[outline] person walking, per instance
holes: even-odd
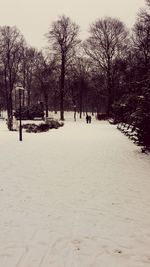
[[[87,113],[86,116],[86,122],[89,123],[89,117]]]
[[[91,116],[89,114],[88,119],[89,123],[91,123]]]

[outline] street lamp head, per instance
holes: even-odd
[[[16,89],[16,90],[20,90],[21,91],[25,90],[23,86],[21,84],[17,84]]]

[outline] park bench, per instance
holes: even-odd
[[[139,145],[141,145],[139,142],[138,136],[139,130],[140,129],[134,126],[132,126],[132,130],[129,134],[129,138],[135,143]]]
[[[116,124],[114,119],[112,118],[111,118],[107,120],[110,122],[108,123],[112,124]]]
[[[123,128],[121,130],[125,135],[127,133],[130,126],[129,124],[125,124]]]
[[[129,135],[131,135],[133,130],[133,126],[132,125],[128,125],[128,127],[125,132],[125,135],[129,137],[131,136]]]
[[[141,152],[144,153],[149,153],[150,151],[150,147],[145,146],[142,138],[142,130],[135,126],[136,125],[124,123],[122,122],[123,123],[118,123],[117,128],[119,130],[124,134],[130,139],[134,142],[133,143],[141,147]]]
[[[135,143],[138,145],[142,145],[143,144],[139,143],[138,135],[139,131],[140,130],[136,127],[130,124],[124,123],[120,123],[117,125],[117,129],[118,129],[123,133]]]
[[[125,128],[125,123],[122,122],[117,125],[117,129],[121,130],[119,131],[123,130],[124,126]]]

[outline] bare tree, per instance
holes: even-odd
[[[72,96],[74,105],[77,106],[80,114],[80,118],[82,118],[82,113],[83,111],[87,111],[88,105],[88,86],[90,75],[90,62],[88,58],[82,55],[80,56],[75,57],[74,63],[70,71],[70,75],[72,78]]]
[[[60,84],[60,119],[64,121],[64,94],[65,82],[66,66],[68,62],[75,52],[75,47],[79,44],[78,35],[79,29],[78,25],[77,25],[70,20],[70,18],[63,16],[61,16],[57,21],[53,22],[51,27],[47,35],[49,43],[50,43],[51,47],[53,50],[59,57],[61,63]]]
[[[50,58],[44,57],[43,53],[41,51],[38,56],[38,58],[35,75],[36,79],[37,80],[39,84],[39,88],[42,95],[44,99],[46,113],[46,117],[48,117],[49,100],[50,92],[52,97],[52,95],[54,90],[53,85],[54,85],[55,73],[56,67],[55,62],[55,58]]]
[[[24,39],[19,30],[15,27],[3,26],[4,27],[0,27],[0,61],[3,72],[4,86],[5,90],[6,100],[8,119],[8,127],[10,131],[12,128],[13,104],[12,101],[12,93],[14,86],[14,85],[17,80],[18,72],[19,74],[20,63],[22,59],[23,55]]]
[[[136,53],[138,61],[139,61],[141,66],[142,64],[145,70],[143,71],[147,72],[149,64],[150,64],[150,24],[150,16],[145,10],[141,10],[141,11],[138,15],[137,21],[134,26],[133,29],[133,39],[132,37],[133,42],[134,52]]]
[[[23,53],[23,58],[21,68],[22,83],[24,88],[26,89],[27,97],[26,101],[28,106],[30,106],[31,102],[31,97],[33,85],[33,80],[36,67],[37,62],[38,52],[35,48],[31,47],[25,47]],[[24,102],[24,97],[23,99],[23,104]]]
[[[108,115],[110,112],[110,110],[113,99],[113,93],[111,89],[112,64],[114,59],[117,57],[121,57],[123,52],[125,49],[127,45],[127,31],[123,23],[117,19],[106,17],[106,18],[98,20],[90,26],[90,37],[85,41],[84,46],[86,52],[93,60],[100,69],[105,73],[106,77],[106,84],[108,96]]]

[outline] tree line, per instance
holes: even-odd
[[[33,47],[29,47],[26,43],[25,39],[17,27],[4,26],[0,27],[0,109],[7,109],[8,119],[8,128],[11,129],[11,124],[13,112],[17,105],[17,94],[15,87],[18,82],[25,88],[22,99],[22,104],[29,106],[40,101],[44,103],[46,117],[49,110],[60,110],[60,119],[64,121],[64,110],[71,110],[76,109],[82,117],[82,112],[92,111],[90,112],[107,113],[107,117],[113,117],[115,122],[122,121],[135,123],[140,127],[144,127],[145,131],[149,131],[148,127],[150,119],[150,81],[149,77],[150,65],[150,1],[146,0],[146,7],[138,12],[134,27],[129,30],[119,19],[108,17],[98,19],[89,26],[89,37],[82,42],[79,37],[79,26],[66,16],[60,16],[57,20],[53,22],[45,35],[47,42],[47,49],[39,51]]]

